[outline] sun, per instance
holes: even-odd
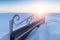
[[[36,13],[41,14],[43,13],[43,8],[37,8],[36,11]]]
[[[40,7],[38,9],[38,6],[35,10],[34,8],[34,13],[40,15],[44,14],[45,13],[44,8]]]

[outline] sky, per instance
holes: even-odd
[[[59,6],[60,2],[59,0],[0,0],[0,13],[5,12],[15,12],[19,13],[23,12],[23,13],[27,12],[36,13],[49,13],[52,12],[50,13],[55,12],[60,12],[60,4]]]

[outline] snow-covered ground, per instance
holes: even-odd
[[[54,13],[46,15],[45,19],[45,23],[41,25],[40,26],[40,27],[33,30],[26,39],[27,40],[60,40],[60,14]]]
[[[56,14],[52,13],[54,14],[48,14],[48,16],[46,16],[46,25],[47,27],[50,40],[60,40],[60,13],[54,13]]]
[[[8,34],[9,32],[9,22],[16,13],[15,14],[13,13],[8,14],[10,13],[1,13],[0,16],[0,38],[1,40],[4,40],[2,39],[1,38],[3,37],[3,38],[7,35],[10,35]],[[20,17],[20,21],[24,20],[25,19],[31,15],[32,14],[25,13],[21,13],[17,15],[21,16]],[[24,24],[20,24],[20,27],[24,26],[22,25]],[[18,28],[19,27],[14,27],[14,29]],[[6,38],[5,37],[5,39],[6,39]]]
[[[54,13],[46,15],[45,19],[45,23],[41,25],[40,26],[39,28],[35,28],[29,35],[26,39],[27,40],[60,40],[60,14]],[[13,15],[9,14],[6,14],[2,15],[4,14],[0,14],[0,36],[1,38],[3,34],[4,35],[6,31],[7,33],[9,29],[9,21],[12,17],[14,14]],[[9,39],[4,38],[7,37],[9,36],[5,36],[3,37],[5,40],[9,40]],[[25,18],[24,16],[23,18]],[[8,33],[7,35],[9,35]],[[0,39],[2,40],[4,39]],[[9,15],[10,15],[10,16],[9,17]]]

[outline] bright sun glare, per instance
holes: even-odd
[[[43,8],[37,8],[36,11],[38,14],[42,14],[43,12]]]
[[[34,12],[39,15],[45,14],[44,9],[42,8],[36,8]]]

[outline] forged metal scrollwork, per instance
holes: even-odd
[[[13,16],[13,20],[12,18],[14,24],[18,24],[20,23],[15,23],[20,20],[20,16],[18,15]]]
[[[26,22],[26,24],[30,24],[30,19],[27,19]]]
[[[36,21],[37,17],[36,15],[32,15],[20,22],[19,19],[20,21],[20,16],[16,14],[17,15],[14,15],[12,19],[11,19],[9,23],[10,29],[9,27],[10,31],[9,30],[10,34],[10,40],[14,40],[14,36],[15,37],[13,33],[13,29],[14,25],[16,25],[20,24],[24,22],[26,22],[27,25],[32,23]]]
[[[14,40],[13,31],[13,24],[17,24],[15,25],[19,24],[15,22],[20,20],[20,16],[19,15],[15,15],[14,14],[13,19],[11,19],[9,23],[10,25],[9,24],[10,28],[9,26],[10,32],[9,30],[10,34],[10,40]]]

